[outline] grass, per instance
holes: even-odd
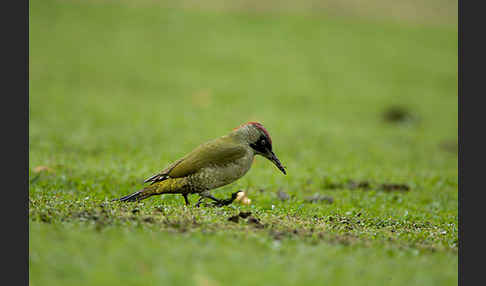
[[[321,285],[457,285],[458,250],[457,85],[457,29],[446,26],[427,26],[286,13],[219,12],[208,10],[175,9],[146,5],[135,7],[120,2],[98,2],[48,1],[30,2],[29,193],[29,275],[31,285],[256,285]],[[261,120],[272,135],[275,151],[289,172],[285,177],[270,162],[258,157],[249,173],[238,181],[213,192],[216,197],[225,197],[239,189],[246,190],[253,203],[249,206],[236,203],[225,208],[185,207],[181,196],[156,197],[134,204],[109,203],[110,199],[130,193],[142,186],[141,182],[204,141],[226,134],[233,128],[249,120]],[[248,210],[253,218],[239,218],[238,223],[227,219]],[[407,185],[408,190],[385,190],[383,184]],[[308,202],[309,196],[326,196],[327,200]],[[287,200],[279,199],[279,190],[289,195]],[[385,115],[395,108],[394,117]]]

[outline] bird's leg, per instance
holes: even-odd
[[[221,203],[222,201],[209,194],[205,197],[208,198],[216,202],[217,203]]]
[[[187,193],[183,193],[185,194],[182,194],[184,198],[186,206],[189,206],[190,205],[187,195]]]
[[[233,193],[231,197],[227,199],[218,199],[213,196],[208,192],[204,192],[200,193],[200,197],[201,196],[196,205],[198,208],[204,198],[206,198],[210,199],[214,201],[213,206],[217,206],[220,207],[229,205],[233,203],[233,202],[237,197],[237,195],[240,191]]]
[[[222,203],[222,201],[218,199],[211,195],[208,191],[204,191],[204,192],[199,193],[200,197],[197,203],[196,202],[196,207],[199,207],[203,199],[207,198],[215,201],[217,205]]]
[[[237,197],[237,194],[241,191],[236,191],[238,192],[233,193],[230,198],[226,199],[220,200],[216,203],[214,204],[217,206],[224,206],[232,204],[233,202]]]

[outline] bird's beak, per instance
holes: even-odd
[[[268,150],[266,155],[265,157],[274,163],[282,173],[286,175],[286,171],[277,157],[273,152],[274,151]]]

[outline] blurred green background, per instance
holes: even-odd
[[[31,285],[145,285],[166,283],[172,285],[246,285],[250,284],[285,285],[330,283],[340,285],[453,285],[457,284],[457,60],[457,1],[438,0],[424,1],[265,1],[93,1],[30,0],[29,50],[29,197],[29,260]],[[237,182],[212,193],[218,198],[242,188],[254,202],[249,206],[234,205],[223,210],[184,208],[182,197],[169,196],[150,199],[138,205],[108,207],[107,221],[100,228],[99,203],[135,191],[143,180],[203,142],[225,134],[246,121],[261,121],[268,129],[274,142],[274,150],[289,172],[285,177],[267,161],[257,157],[251,171]],[[331,243],[329,239],[318,239],[315,245],[297,234],[285,240],[275,239],[272,232],[296,228],[309,231],[316,217],[325,220],[323,233],[340,237],[352,234],[357,244]],[[226,218],[240,210],[250,210],[271,228],[256,230],[243,222],[235,225]],[[162,221],[182,217],[199,221],[188,233]],[[409,192],[383,192],[377,186],[386,183],[407,184]],[[316,194],[331,196],[334,203],[305,204],[306,197]],[[357,190],[345,185],[349,180],[371,182],[371,191]],[[329,218],[338,216],[352,221],[353,230]],[[290,195],[290,200],[281,201],[277,195],[279,189]],[[120,219],[131,215],[134,207],[140,214],[129,221]],[[144,215],[156,222],[147,224]],[[162,207],[163,214],[152,213]]]

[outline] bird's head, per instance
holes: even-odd
[[[277,166],[279,170],[286,174],[285,169],[275,154],[272,150],[272,141],[270,136],[268,132],[261,123],[255,122],[249,122],[242,125],[237,128],[235,128],[234,132],[238,133],[248,146],[256,153],[254,154],[260,155],[266,158],[272,162]]]

